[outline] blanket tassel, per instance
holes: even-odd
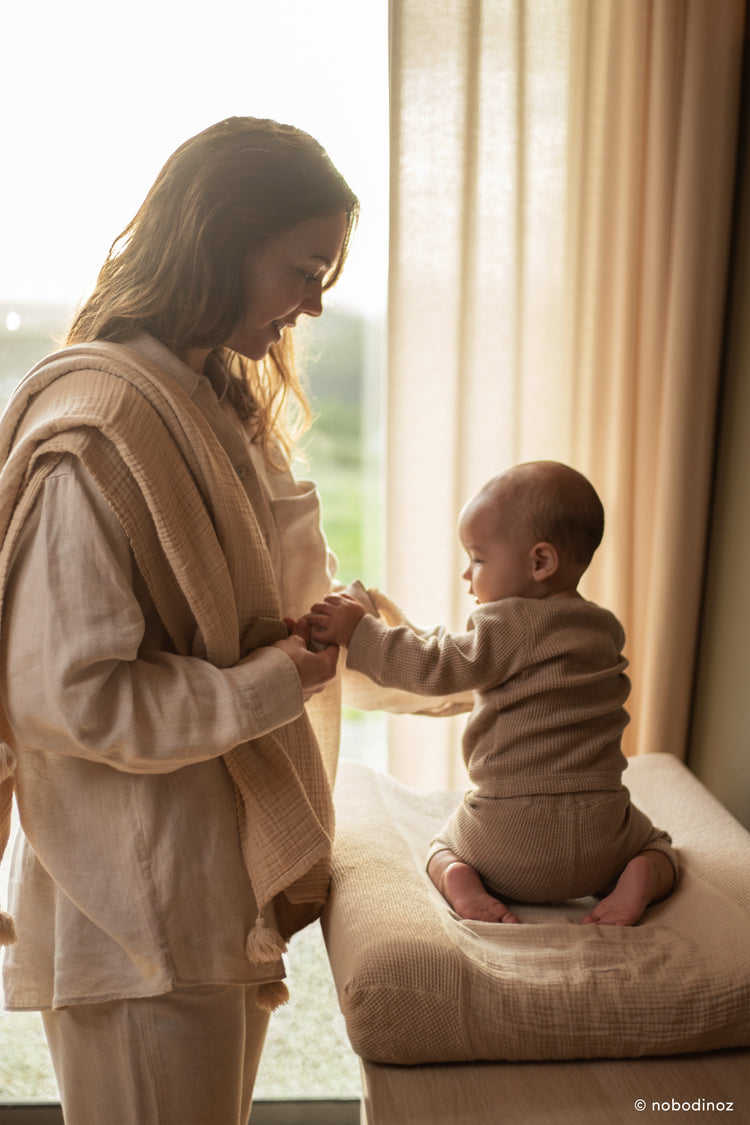
[[[261,984],[258,989],[256,1004],[259,1009],[266,1011],[270,1013],[289,1001],[290,997],[288,989],[286,985],[283,981],[275,981]]]
[[[279,933],[266,925],[262,911],[258,916],[254,927],[248,934],[246,939],[245,948],[247,959],[252,962],[259,962],[274,961],[287,951],[287,946]]]

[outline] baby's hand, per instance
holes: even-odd
[[[367,612],[363,605],[353,597],[345,593],[328,595],[324,602],[315,604],[305,618],[310,623],[312,639],[323,643],[348,646],[355,628]]]

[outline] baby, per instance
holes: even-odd
[[[428,852],[428,870],[432,881],[461,918],[508,923],[519,922],[505,900],[540,902],[596,895],[601,899],[582,922],[630,926],[638,921],[647,905],[670,894],[679,870],[671,839],[632,804],[621,775],[627,763],[619,745],[628,717],[624,707],[630,686],[625,671],[623,627],[610,612],[584,599],[576,589],[603,535],[604,511],[595,490],[582,474],[558,462],[524,463],[490,480],[462,510],[458,533],[470,561],[464,576],[477,603],[465,633],[451,634],[441,627],[420,633],[408,626],[388,627],[349,594],[332,595],[313,607],[307,618],[315,639],[348,647],[347,664],[382,685],[432,695],[474,690],[475,703],[464,734],[463,752],[472,787]]]

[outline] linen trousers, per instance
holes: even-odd
[[[256,1006],[257,986],[185,986],[159,996],[80,1005],[41,1013],[57,1079],[65,1125],[247,1125],[253,1089],[270,1015]]]

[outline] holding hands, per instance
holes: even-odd
[[[289,618],[284,619],[290,631],[288,638],[275,642],[274,646],[285,652],[295,664],[302,686],[305,701],[318,692],[323,690],[336,674],[339,646],[347,646],[358,623],[368,611],[358,599],[345,592],[328,595],[323,602],[314,604],[308,614],[296,621]]]
[[[289,637],[275,642],[274,646],[285,652],[294,663],[302,686],[304,702],[307,702],[311,697],[324,689],[332,680],[336,673],[338,657],[338,647],[329,643],[318,651],[310,651],[308,646],[312,638],[309,623],[305,617],[296,622],[289,619],[285,619],[291,631]]]
[[[314,641],[336,646],[348,646],[355,628],[368,611],[357,599],[346,593],[331,594],[321,603],[315,603],[305,619],[311,627],[311,636]]]

